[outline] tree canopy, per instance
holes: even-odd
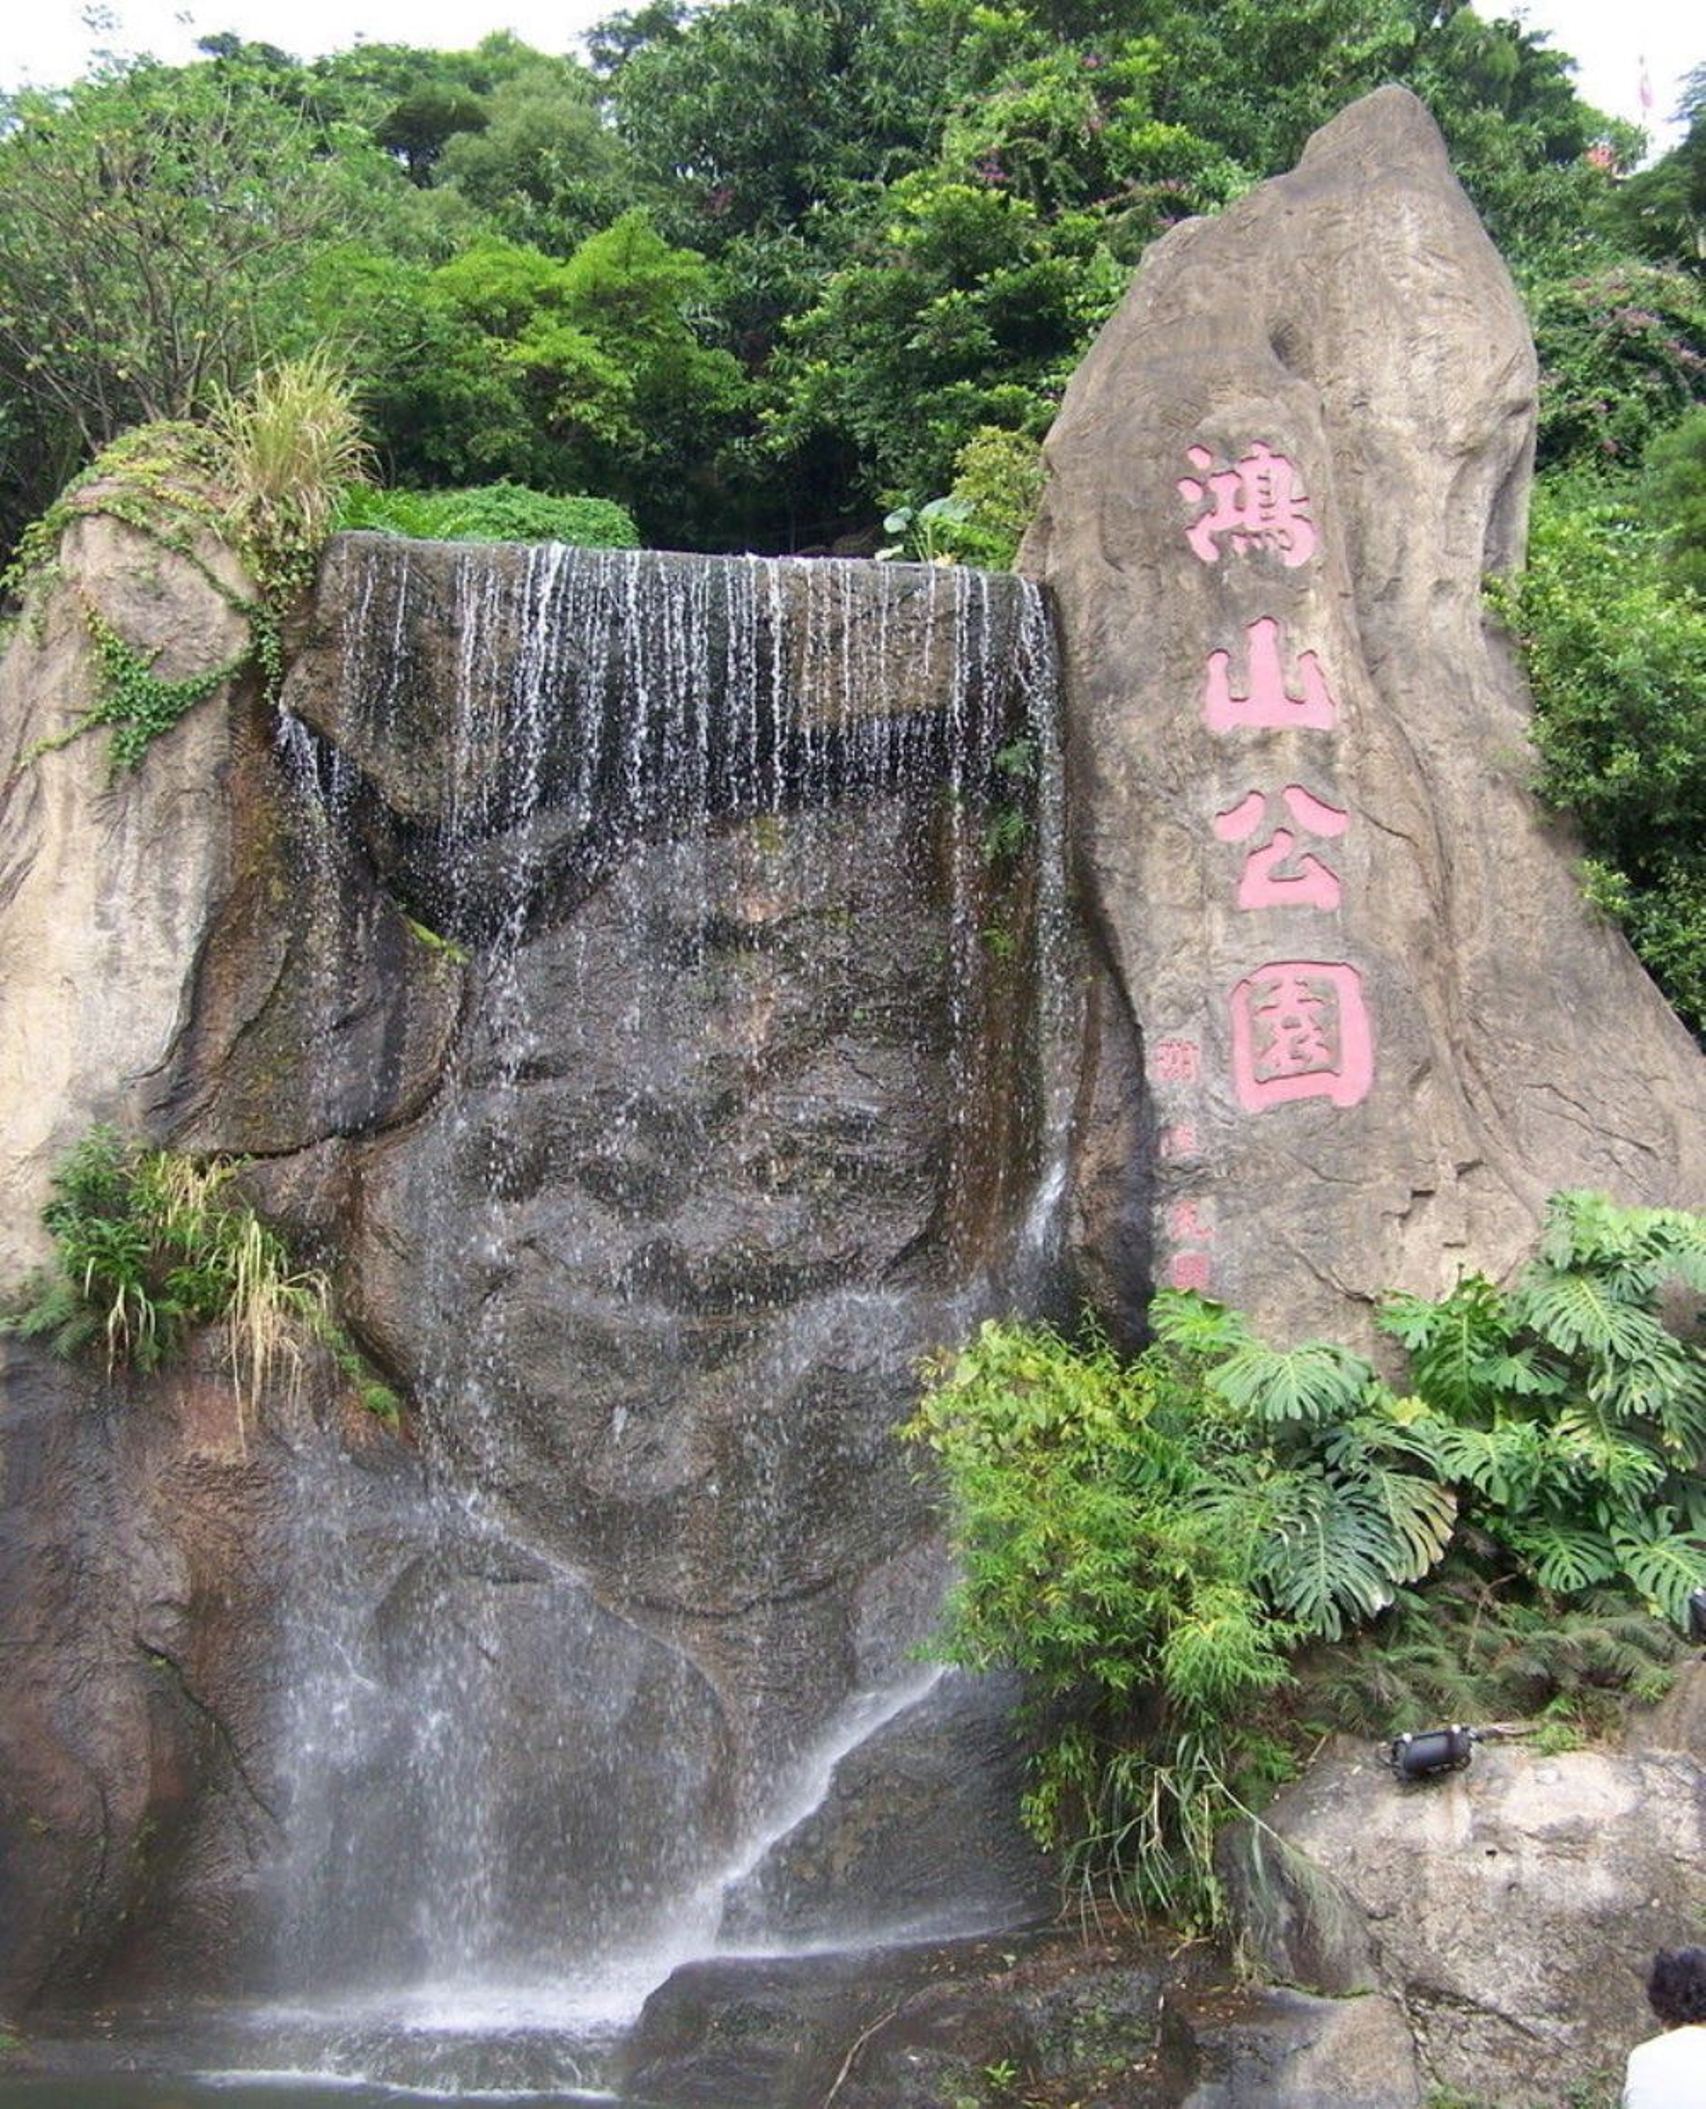
[[[1525,607],[1551,792],[1574,803],[1614,883],[1600,889],[1697,1024],[1706,933],[1697,855],[1664,817],[1638,857],[1642,810],[1591,793],[1577,749],[1584,713],[1610,725],[1629,715],[1623,692],[1668,693],[1703,589],[1697,546],[1646,581],[1668,610],[1646,658],[1632,638],[1564,664],[1595,507],[1621,506],[1642,546],[1668,550],[1699,509],[1700,444],[1668,440],[1706,400],[1706,65],[1689,79],[1681,143],[1639,170],[1640,136],[1580,100],[1569,56],[1519,20],[1457,0],[650,0],[600,23],[581,61],[498,35],[455,53],[380,43],[304,63],[276,43],[212,35],[191,66],[113,65],[63,90],[0,96],[0,543],[9,543],[96,449],[139,420],[198,416],[269,361],[328,348],[354,381],[383,480],[421,491],[507,483],[625,505],[647,540],[698,549],[875,549],[884,515],[929,522],[933,546],[1003,562],[1034,487],[1034,452],[1067,378],[1155,237],[1293,163],[1312,129],[1381,81],[1407,82],[1434,110],[1462,179],[1529,299],[1542,359],[1540,458],[1553,517],[1582,516],[1537,541],[1544,577]]]

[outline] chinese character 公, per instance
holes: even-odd
[[[1211,730],[1221,733],[1241,728],[1287,728],[1328,731],[1336,726],[1337,708],[1316,654],[1306,650],[1296,656],[1301,694],[1291,695],[1286,686],[1281,650],[1281,626],[1273,618],[1260,618],[1245,627],[1248,687],[1244,694],[1233,694],[1230,679],[1231,653],[1221,650],[1210,654],[1204,688],[1204,718]]]
[[[1241,1105],[1252,1113],[1303,1098],[1325,1097],[1340,1108],[1356,1105],[1367,1095],[1373,1080],[1372,1034],[1358,970],[1346,964],[1288,961],[1265,964],[1238,984],[1231,997],[1234,1083]]]
[[[1342,888],[1338,875],[1311,853],[1297,854],[1297,836],[1290,827],[1276,826],[1265,842],[1252,849],[1246,858],[1237,897],[1238,906],[1245,910],[1272,907],[1307,907],[1331,911],[1339,908]],[[1320,800],[1299,785],[1288,784],[1280,794],[1286,810],[1299,829],[1319,838],[1338,838],[1349,826],[1349,814]],[[1223,842],[1246,842],[1265,821],[1270,801],[1265,793],[1253,789],[1236,805],[1214,817],[1214,832]],[[1295,857],[1296,872],[1286,874],[1280,868]]]
[[[1214,456],[1203,446],[1192,446],[1187,457],[1199,475],[1178,480],[1176,487],[1187,503],[1213,502],[1190,523],[1185,535],[1193,552],[1205,563],[1218,562],[1225,540],[1236,555],[1257,547],[1274,550],[1288,569],[1304,564],[1316,549],[1317,535],[1293,463],[1258,441],[1232,468],[1210,474]]]

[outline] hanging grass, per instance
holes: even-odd
[[[335,1316],[329,1281],[320,1270],[298,1266],[284,1241],[234,1190],[241,1165],[227,1157],[203,1161],[125,1140],[107,1126],[86,1135],[61,1164],[42,1220],[54,1239],[54,1261],[28,1285],[16,1308],[0,1325],[20,1337],[42,1339],[61,1356],[99,1355],[109,1370],[155,1371],[182,1352],[193,1332],[219,1327],[241,1421],[268,1391],[281,1383],[293,1392],[301,1377],[305,1344],[323,1345],[359,1392],[365,1408],[393,1425],[401,1413],[397,1396],[379,1382]]]

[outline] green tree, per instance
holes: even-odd
[[[1541,795],[1575,816],[1584,834],[1592,894],[1619,922],[1680,1015],[1698,1032],[1706,1029],[1706,602],[1666,579],[1665,527],[1644,514],[1634,484],[1578,474],[1541,485],[1536,494],[1528,571],[1500,594],[1522,646],[1534,695]]]
[[[1688,123],[1685,137],[1650,168],[1638,172],[1623,188],[1620,205],[1624,224],[1639,252],[1653,259],[1706,270],[1706,67],[1703,63],[1688,75],[1677,115]]]
[[[543,60],[513,72],[497,84],[482,105],[488,121],[477,131],[465,129],[447,143],[435,176],[475,206],[499,233],[562,257],[589,234],[607,226],[636,202],[636,180],[624,145],[604,120],[596,82],[570,61]]]
[[[12,129],[0,143],[0,385],[41,431],[67,433],[85,455],[136,422],[186,417],[247,377],[278,335],[300,296],[315,246],[362,224],[362,186],[388,178],[352,138],[332,137],[294,110],[206,65],[173,70],[143,64],[58,97],[30,94],[17,99]]]

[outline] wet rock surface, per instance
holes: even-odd
[[[1026,1840],[1015,1819],[1025,1783],[1024,1754],[1009,1728],[1021,1694],[1015,1679],[995,1676],[973,1679],[955,1673],[945,1677],[912,1706],[865,1739],[838,1764],[819,1805],[772,1846],[756,1867],[726,1894],[719,1938],[732,1947],[757,1937],[820,1945],[873,1928],[922,1938],[945,1918],[961,1927],[1010,1927],[1049,1918],[1056,1905],[1053,1865]]]
[[[94,1726],[40,1733],[0,1838],[22,1873],[7,1998],[77,1974],[122,1988],[175,1968],[181,1988],[377,1982],[582,1961],[656,1929],[737,1844],[854,1692],[906,1678],[943,1582],[934,1500],[893,1435],[916,1393],[915,1360],[987,1307],[1037,1170],[1034,873],[985,834],[1034,828],[1035,778],[1024,687],[1046,642],[1036,604],[1000,581],[518,551],[402,552],[360,545],[334,552],[291,693],[311,718],[324,676],[345,712],[271,730],[249,706],[208,718],[194,828],[132,910],[153,972],[148,1066],[128,1081],[143,1132],[186,1148],[253,1153],[248,1185],[305,1255],[333,1266],[358,1344],[413,1400],[421,1451],[369,1488],[337,1453],[335,1383],[317,1366],[315,1403],[262,1401],[227,1493],[155,1513],[177,1441],[169,1396],[133,1386],[102,1420],[139,1479],[77,1472],[70,1395],[19,1389],[5,1434],[18,1507],[8,1643],[27,1647],[41,1720],[95,1690]],[[54,1538],[125,1545],[148,1519],[128,1578],[103,1557],[67,1575]],[[945,1851],[908,1901],[953,1925],[957,1869]],[[976,1707],[951,1730],[1006,1764],[1007,1722]],[[141,1673],[194,1653],[197,1680],[166,1706]],[[166,775],[120,792],[116,812],[147,812]],[[63,826],[73,832],[96,795],[79,777]],[[118,1099],[71,1105],[79,1127]]]

